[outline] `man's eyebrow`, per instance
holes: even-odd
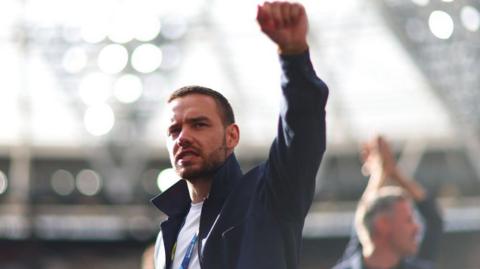
[[[185,120],[188,122],[197,122],[206,121],[210,121],[210,119],[208,117],[204,116],[200,116],[196,117],[188,118]]]

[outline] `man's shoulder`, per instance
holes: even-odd
[[[433,261],[419,258],[420,257],[410,257],[412,258],[405,259],[403,263],[405,265],[401,268],[416,269],[431,269],[435,268],[434,263]]]
[[[243,178],[261,178],[266,170],[267,161],[264,161],[260,163],[249,169],[243,176]]]
[[[360,252],[358,251],[349,256],[345,258],[344,258],[336,263],[332,269],[362,269],[362,257]]]
[[[270,161],[266,160],[262,162],[249,169],[245,174],[243,174],[237,185],[237,190],[242,188],[247,189],[250,191],[248,192],[253,191],[252,188],[256,189],[260,188],[261,190],[264,183],[265,183],[265,179],[272,176],[269,171],[268,168],[269,162]]]
[[[353,269],[354,267],[352,265],[352,260],[350,259],[346,259],[339,262],[332,267],[332,269]]]

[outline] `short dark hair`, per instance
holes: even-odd
[[[363,232],[371,238],[375,231],[375,220],[379,215],[392,213],[393,208],[395,204],[401,201],[410,201],[408,195],[400,187],[394,186],[387,186],[379,189],[375,195],[368,197],[363,201],[361,201],[360,210],[357,211],[357,220],[356,227],[359,234],[363,229]]]
[[[167,102],[169,103],[175,99],[189,95],[194,94],[199,94],[209,96],[213,98],[217,105],[221,113],[222,120],[225,126],[235,123],[235,119],[232,107],[226,98],[220,93],[216,91],[209,88],[193,85],[195,86],[186,86],[178,89],[173,92],[169,97]]]

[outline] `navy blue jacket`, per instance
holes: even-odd
[[[302,231],[305,217],[313,200],[316,174],[325,150],[325,106],[328,94],[327,86],[316,76],[309,57],[309,52],[298,55],[280,56],[282,71],[282,88],[283,94],[277,135],[270,149],[268,159],[245,174],[241,170],[234,154],[230,155],[223,165],[215,174],[209,196],[204,202],[200,220],[199,237],[203,251],[199,253],[200,266],[205,269],[261,269],[297,268],[302,237]],[[156,269],[171,268],[171,253],[184,218],[188,212],[191,202],[185,181],[180,181],[169,189],[151,201],[169,218],[162,223],[156,246],[155,257]]]

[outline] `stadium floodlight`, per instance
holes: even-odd
[[[438,10],[434,10],[430,15],[428,21],[429,27],[433,35],[440,39],[447,39],[451,37],[453,33],[454,29],[454,23],[452,17],[446,12]]]
[[[87,108],[84,115],[84,124],[87,131],[91,134],[95,136],[101,136],[106,134],[110,132],[114,126],[115,120],[115,116],[113,110],[106,104],[94,106]]]
[[[88,56],[86,51],[84,47],[76,46],[68,49],[65,53],[62,60],[62,65],[63,67],[67,72],[72,74],[81,72],[86,66],[88,61]]]
[[[98,60],[97,60],[100,70],[108,74],[115,74],[121,72],[126,66],[128,62],[128,53],[127,49],[123,46],[118,44],[110,44],[102,48],[98,56]]]
[[[157,183],[158,187],[162,192],[166,190],[176,183],[180,179],[173,168],[167,168],[160,172],[157,179]]]
[[[159,34],[161,30],[161,24],[158,18],[151,16],[140,16],[132,22],[134,25],[134,34],[133,34],[135,39],[142,42],[149,42],[155,39]]]
[[[76,179],[76,186],[79,192],[87,196],[93,196],[99,193],[102,188],[102,179],[99,174],[92,170],[88,169],[84,169],[77,174]]]
[[[62,196],[66,196],[71,194],[74,191],[75,187],[75,180],[73,174],[68,171],[63,169],[59,169],[52,174],[50,181],[52,189],[58,194]]]
[[[134,69],[141,73],[150,73],[154,71],[161,65],[163,56],[162,52],[160,48],[152,44],[142,44],[133,50],[132,56],[131,63]]]
[[[113,95],[119,102],[127,104],[136,102],[142,96],[143,88],[142,81],[138,76],[131,74],[126,74],[118,78],[114,84],[114,90]]]
[[[467,5],[467,6],[462,7],[460,15],[461,20],[464,27],[468,30],[472,32],[477,32],[480,27],[480,14],[479,12],[475,7]]]
[[[412,0],[413,3],[418,5],[421,6],[426,6],[428,5],[430,1],[428,0]]]
[[[6,176],[0,169],[0,195],[6,192],[8,185],[8,181]]]

